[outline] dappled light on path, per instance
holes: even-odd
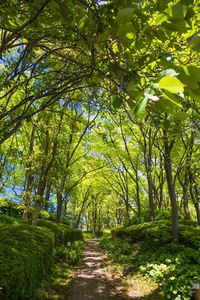
[[[87,247],[84,253],[83,262],[81,266],[76,273],[76,277],[71,287],[71,295],[69,300],[93,300],[91,299],[99,300],[103,300],[112,299],[119,300],[128,299],[122,294],[122,290],[118,287],[117,287],[109,280],[104,268],[105,267],[103,254],[99,248],[99,243],[98,239],[94,239],[87,242]]]

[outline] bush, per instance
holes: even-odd
[[[181,224],[180,227],[180,236],[181,242],[192,247],[192,248],[200,250],[200,227],[197,227],[189,225],[189,226]]]
[[[69,247],[65,247],[67,246],[62,245],[56,249],[56,251],[55,256],[57,260],[67,260],[68,264],[73,265],[77,265],[80,261],[81,255],[82,249],[83,251],[84,245],[85,245],[83,241],[76,241]]]
[[[130,227],[117,227],[112,230],[112,234],[113,238],[102,241],[102,245],[115,262],[123,268],[126,266],[134,267],[135,272],[139,272],[145,276],[153,278],[159,285],[164,294],[164,299],[181,300],[187,300],[191,299],[191,287],[192,281],[199,280],[200,276],[200,228],[192,221],[186,223],[184,219],[180,221],[180,243],[173,243],[171,229],[171,222],[164,220],[160,220],[151,223],[147,223],[129,226]],[[123,244],[121,241],[123,238]]]
[[[125,222],[123,225],[126,226],[136,225],[141,224],[145,222],[148,222],[150,217],[149,216],[149,212],[143,212],[142,216],[141,217],[135,216],[130,219],[126,221]]]
[[[36,289],[40,286],[41,280],[47,276],[50,272],[53,258],[53,234],[48,230],[44,228],[40,228],[22,224],[23,225],[5,225],[0,228],[0,234],[1,238],[0,245],[0,285],[3,289],[4,294],[3,297],[4,300],[18,300],[31,299]]]
[[[40,218],[47,220],[50,218],[50,213],[48,211],[44,210],[40,210],[39,217]]]
[[[11,201],[7,199],[1,198],[0,199],[0,212],[4,214],[8,214],[9,216],[18,217],[22,217],[24,208],[23,205],[14,203]]]
[[[94,233],[94,236],[98,238],[103,236],[103,231],[98,231]]]
[[[144,240],[148,239],[155,243],[161,243],[159,242],[166,243],[172,241],[172,237],[171,230],[170,222],[164,221],[154,221],[156,222],[145,223],[126,227],[122,226],[116,227],[111,230],[112,236],[120,238],[127,239],[131,242],[143,241]]]
[[[66,245],[68,241],[82,240],[83,238],[82,232],[80,230],[71,228],[70,226],[64,224],[58,223],[51,221],[44,220],[40,219],[39,221],[38,219],[38,226],[43,227],[49,228],[51,230],[55,233],[55,245],[57,246]]]
[[[21,219],[15,218],[4,214],[0,214],[0,225],[11,224],[19,224],[21,223]]]

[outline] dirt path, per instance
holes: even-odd
[[[75,279],[71,287],[71,291],[70,295],[69,300],[110,300],[108,299],[117,300],[123,300],[128,298],[123,295],[123,291],[118,283],[113,281],[109,279],[109,277],[104,268],[105,266],[105,258],[100,250],[99,243],[98,239],[88,240],[86,248],[83,255],[83,262],[80,268],[77,270]]]

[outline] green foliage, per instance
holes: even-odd
[[[129,240],[132,242],[142,241],[146,239],[152,239],[152,242],[158,243],[163,242],[161,243],[166,243],[172,241],[172,236],[170,226],[170,222],[159,220],[161,221],[157,221],[149,223],[143,223],[141,224],[124,227],[125,226],[116,227],[111,230],[113,237],[124,238]]]
[[[51,269],[53,257],[53,235],[49,230],[28,225],[8,225],[0,227],[0,234],[1,238],[0,245],[0,285],[3,289],[5,300],[11,300],[30,299],[34,294],[35,289],[39,287],[42,279],[46,277]]]
[[[114,262],[122,269],[127,266],[132,266],[136,272],[145,276],[150,277],[159,284],[164,294],[163,299],[181,300],[187,300],[191,299],[191,287],[192,281],[199,279],[200,273],[200,245],[199,241],[200,237],[200,230],[198,226],[194,226],[192,221],[189,225],[183,224],[187,222],[181,221],[180,229],[181,243],[175,243],[170,240],[170,227],[166,220],[161,220],[151,223],[147,223],[125,227],[121,226],[112,230],[112,238],[104,239],[101,241],[101,245],[111,257]]]
[[[55,245],[57,246],[66,245],[68,241],[82,240],[83,238],[82,232],[80,230],[72,228],[69,226],[64,224],[58,223],[51,221],[44,220],[40,219],[37,224],[38,226],[43,227],[49,228],[51,230],[55,233]]]
[[[56,251],[55,256],[56,260],[61,261],[66,260],[68,264],[73,266],[79,264],[81,257],[82,250],[84,249],[85,243],[82,241],[74,241],[70,246],[66,246],[62,245],[56,248]]]
[[[191,248],[198,249],[200,252],[200,227],[195,227],[191,225],[189,226],[181,224],[180,227],[180,237],[182,242],[187,245],[193,247]]]
[[[128,226],[140,224],[146,222],[150,221],[149,220],[149,213],[147,212],[145,213],[143,213],[141,217],[135,216],[130,219],[129,220],[124,222],[124,226]]]
[[[182,93],[184,90],[183,86],[184,86],[176,77],[170,76],[166,76],[162,78],[159,82],[158,88],[166,90],[172,93]]]
[[[56,214],[51,212],[49,212],[45,210],[40,210],[39,217],[41,219],[52,221],[56,221]],[[61,219],[61,223],[66,225],[70,225],[70,221],[67,219],[63,217]]]
[[[9,224],[19,224],[23,221],[21,219],[12,217],[4,214],[0,214],[0,225]]]
[[[91,239],[96,237],[97,238],[102,237],[104,233],[102,232],[104,231],[95,231],[97,232],[89,231],[84,231],[83,233],[84,239]]]
[[[49,212],[45,210],[40,210],[39,217],[39,218],[47,220],[50,219],[51,216]]]
[[[18,217],[22,217],[24,207],[22,206],[24,205],[18,204],[17,204],[13,202],[10,200],[4,198],[0,198],[0,212],[2,212],[4,214],[8,214],[9,216]]]

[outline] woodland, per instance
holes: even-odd
[[[199,0],[109,0],[105,1],[91,0],[6,0],[0,2],[0,217],[0,299],[10,300],[39,299],[64,299],[48,297],[46,290],[41,291],[41,283],[63,259],[69,268],[79,263],[86,237],[100,236],[102,249],[112,260],[117,270],[131,274],[134,267],[134,276],[148,276],[158,285],[159,293],[147,299],[192,299],[192,286],[196,281],[200,285],[200,170],[199,166],[200,146],[200,29]]]

